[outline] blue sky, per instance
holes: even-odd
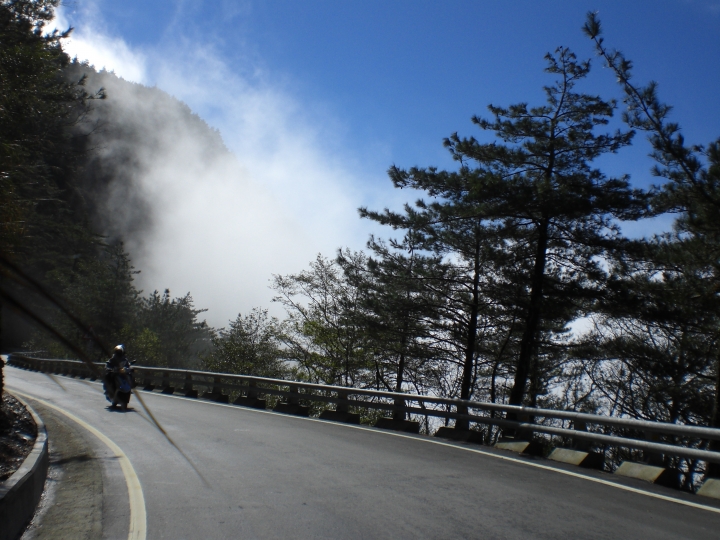
[[[302,212],[318,216],[305,245],[290,261],[269,258],[263,274],[297,271],[319,251],[329,255],[342,244],[360,248],[373,228],[358,221],[353,209],[364,204],[375,207],[400,205],[408,196],[394,193],[384,173],[390,165],[453,167],[441,140],[456,131],[463,135],[478,135],[469,117],[486,113],[487,103],[504,105],[524,101],[537,105],[543,100],[542,85],[552,81],[544,72],[544,54],[561,45],[569,47],[581,58],[594,57],[592,46],[580,29],[588,11],[599,11],[607,44],[623,51],[634,63],[637,83],[658,80],[661,98],[674,106],[673,119],[680,123],[689,142],[706,143],[720,136],[720,0],[594,1],[378,1],[282,0],[242,1],[77,0],[61,10],[59,24],[76,26],[75,38],[67,50],[128,79],[159,87],[181,99],[220,132],[249,175],[290,206],[304,196]],[[638,186],[651,184],[647,144],[638,135],[635,146],[601,162],[608,174],[629,174]],[[607,97],[620,97],[619,88],[597,58],[584,90]],[[189,279],[158,270],[152,279],[176,282],[179,289],[198,289]],[[668,220],[627,229],[647,233]],[[277,164],[288,155],[294,156],[285,170]],[[275,168],[270,178],[262,167]],[[239,302],[245,311],[250,299]],[[256,294],[254,303],[266,301]]]
[[[672,104],[688,138],[703,143],[720,135],[714,127],[720,126],[720,67],[720,1],[667,0],[639,2],[527,1],[510,2],[454,1],[323,1],[265,0],[260,2],[212,1],[98,1],[91,3],[77,0],[75,25],[83,27],[83,12],[90,4],[109,35],[121,37],[134,49],[158,49],[187,40],[210,45],[229,65],[250,77],[258,70],[275,85],[282,87],[313,111],[332,115],[344,127],[347,146],[364,155],[382,145],[389,154],[378,158],[403,165],[441,162],[446,157],[439,141],[454,131],[471,133],[470,115],[484,112],[486,104],[541,100],[541,86],[550,80],[542,72],[544,54],[560,45],[571,47],[581,58],[594,56],[589,42],[579,31],[588,10],[599,11],[608,43],[624,51],[635,63],[637,81],[658,80],[663,99]],[[587,88],[605,95],[619,95],[611,78],[597,60],[595,73]]]

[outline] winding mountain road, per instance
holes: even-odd
[[[604,473],[557,465],[479,446],[448,443],[429,437],[408,435],[147,392],[142,394],[147,405],[198,472],[155,428],[135,399],[127,413],[108,411],[99,383],[46,375],[5,366],[6,387],[42,412],[59,416],[86,433],[86,442],[102,466],[102,526],[104,538],[195,539],[379,539],[472,539],[589,538],[716,539],[720,537],[720,503]]]

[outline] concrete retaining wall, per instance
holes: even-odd
[[[0,484],[0,536],[0,540],[16,540],[33,516],[43,491],[49,464],[48,442],[46,427],[38,415],[25,402],[13,396],[24,404],[32,416],[37,426],[37,437],[32,450],[18,470],[8,479]]]

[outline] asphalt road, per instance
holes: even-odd
[[[434,438],[398,434],[152,393],[143,393],[147,405],[205,479],[206,484],[184,458],[149,421],[136,400],[128,413],[108,411],[99,384],[62,377],[55,378],[6,366],[6,387],[40,399],[76,416],[111,439],[124,452],[139,478],[147,517],[147,539],[376,539],[380,538],[403,539],[506,539],[557,538],[720,539],[720,506],[714,501],[608,475],[532,460],[478,446],[439,442]],[[102,465],[103,489],[103,538],[128,538],[128,492],[119,463],[95,436],[86,439]]]

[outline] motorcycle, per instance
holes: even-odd
[[[122,411],[126,411],[129,403],[134,384],[132,364],[136,361],[126,362],[123,366],[119,366],[113,369],[107,368],[107,372],[105,388],[105,394],[106,398],[111,404],[110,408],[114,408],[119,405]]]

